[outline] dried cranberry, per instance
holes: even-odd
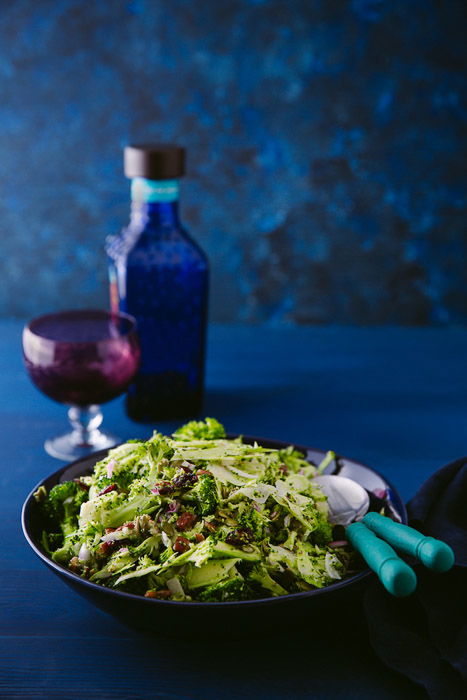
[[[106,555],[114,549],[117,543],[117,541],[103,541],[99,546],[98,551],[97,549],[98,554]]]
[[[155,484],[153,491],[162,495],[169,494],[175,489],[170,481],[163,481]]]
[[[190,529],[193,526],[197,519],[195,515],[189,512],[185,512],[178,518],[176,522],[176,526],[178,530],[183,531]]]
[[[192,486],[198,479],[195,473],[189,470],[188,472],[183,471],[183,472],[178,474],[173,480],[173,485],[177,488],[187,488]]]
[[[248,543],[252,540],[254,536],[252,530],[249,528],[235,530],[229,533],[226,538],[226,543],[237,546],[242,546]]]
[[[176,539],[174,546],[174,549],[176,552],[183,553],[189,550],[190,548],[190,543],[188,539],[184,537],[180,536],[179,535]]]
[[[82,479],[76,478],[72,480],[76,483],[82,490],[87,491],[90,489],[89,485],[81,481],[81,480]]]
[[[98,493],[98,496],[100,496],[110,492],[118,490],[117,489],[117,485],[115,484],[111,484]]]

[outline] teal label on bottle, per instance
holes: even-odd
[[[179,185],[177,180],[151,180],[140,177],[132,179],[131,186],[131,197],[133,202],[147,203],[164,202],[172,202],[178,200],[179,190]]]

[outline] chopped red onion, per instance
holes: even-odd
[[[340,547],[344,547],[348,545],[349,544],[347,540],[342,540],[340,541],[334,541],[330,543],[329,544],[328,546],[336,548]]]
[[[117,465],[116,461],[113,459],[111,459],[108,463],[106,469],[107,467],[107,477],[110,478],[111,478],[114,470]]]

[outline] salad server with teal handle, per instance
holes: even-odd
[[[389,593],[398,597],[410,595],[416,588],[416,575],[409,565],[399,557],[393,547],[420,560],[425,566],[437,572],[444,572],[450,569],[454,563],[454,553],[446,543],[424,535],[413,528],[394,521],[387,517],[375,512],[367,513],[370,502],[368,494],[361,485],[350,479],[336,475],[321,475],[314,478],[313,482],[323,491],[327,498],[330,522],[345,526],[347,539],[362,556]]]

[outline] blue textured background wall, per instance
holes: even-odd
[[[117,0],[98,2],[71,0],[9,0],[0,4],[0,216],[1,222],[0,315],[30,315],[64,306],[107,304],[104,237],[120,228],[127,219],[128,184],[122,175],[121,148],[131,140],[176,140],[189,147],[190,175],[184,186],[184,219],[211,258],[213,270],[212,318],[223,321],[310,323],[430,323],[467,321],[467,239],[464,226],[465,199],[462,184],[462,131],[466,121],[465,91],[465,37],[466,3],[461,0],[292,0],[288,2],[260,0]]]

